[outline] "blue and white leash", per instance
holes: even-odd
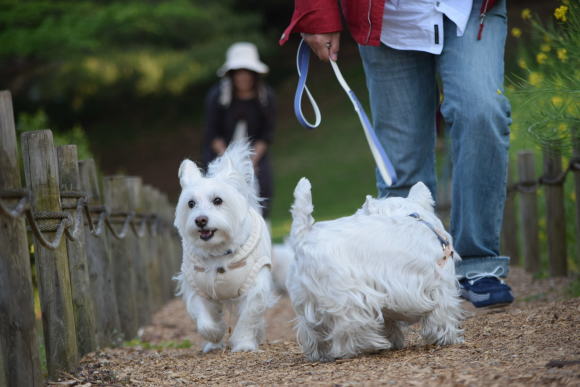
[[[297,119],[301,125],[309,129],[313,129],[319,126],[321,122],[321,114],[317,104],[306,85],[311,49],[302,39],[298,48],[296,63],[299,79],[294,100],[294,108]],[[350,99],[359,118],[372,154],[381,175],[389,187],[397,181],[396,173],[392,164],[386,153],[381,145],[371,124],[360,102],[343,77],[337,64],[335,61],[329,60],[338,81]],[[306,92],[315,114],[315,121],[313,124],[307,121],[302,112],[301,104],[304,91]]]

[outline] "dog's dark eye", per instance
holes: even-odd
[[[193,208],[195,205],[195,201],[191,200],[188,202],[188,207],[191,208]]]
[[[213,204],[217,206],[221,205],[223,202],[223,200],[219,197],[217,197],[213,199]]]

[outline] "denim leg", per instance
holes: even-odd
[[[358,46],[362,58],[370,100],[373,124],[380,141],[393,164],[399,180],[389,188],[377,171],[377,186],[380,198],[387,195],[396,196],[406,196],[410,187],[418,181],[422,181],[435,193],[434,153],[436,104],[437,100],[433,55],[424,52],[395,50],[384,45],[376,46]]]
[[[436,58],[436,68],[441,77],[444,99],[441,110],[451,136],[453,169],[451,227],[455,248],[464,260],[457,266],[457,274],[462,276],[470,272],[491,272],[498,266],[503,268],[502,276],[506,276],[509,268],[509,258],[499,255],[500,234],[506,190],[509,140],[510,105],[503,93],[504,61],[504,50],[507,27],[505,0],[501,0],[487,13],[482,39],[477,41],[481,0],[475,0],[470,18],[463,37],[456,37],[456,26],[446,18],[444,27],[445,43],[442,54]]]

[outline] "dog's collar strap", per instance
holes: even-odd
[[[443,249],[444,257],[449,257],[449,258],[453,257],[453,249],[447,237],[445,237],[441,231],[437,229],[429,222],[425,220],[417,213],[412,213],[408,215],[417,220],[425,225],[435,234]]]
[[[233,251],[230,249],[229,249],[222,254],[214,255],[210,255],[215,258],[227,256],[226,255],[232,254]]]
[[[257,212],[250,210],[250,216],[251,228],[252,232],[244,244],[238,248],[231,259],[232,259],[231,263],[228,266],[229,269],[233,269],[243,266],[242,261],[245,261],[252,253],[256,248],[258,244],[262,230],[260,223],[260,216]],[[230,249],[230,255],[232,252]]]

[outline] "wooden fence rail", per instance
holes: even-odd
[[[139,328],[149,322],[153,313],[174,295],[172,277],[178,271],[181,259],[180,242],[172,226],[173,208],[165,196],[153,187],[143,185],[139,177],[113,176],[98,180],[94,160],[77,160],[76,145],[54,147],[51,130],[24,132],[21,137],[22,162],[27,186],[22,187],[11,95],[6,90],[0,92],[0,386],[44,386],[36,328],[31,261],[35,270],[39,294],[48,378],[53,380],[76,367],[81,356],[100,347],[115,345],[136,337]],[[31,256],[29,233],[34,243],[34,252]]]

